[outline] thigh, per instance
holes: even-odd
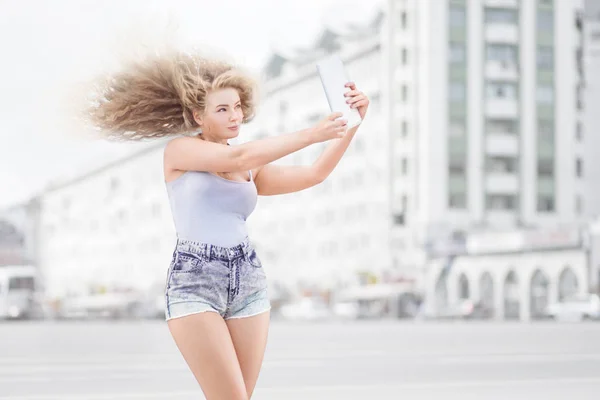
[[[270,312],[268,311],[254,316],[241,318],[231,318],[226,321],[243,376],[248,396],[250,398],[255,387],[261,368],[266,347],[270,320]]]
[[[246,389],[234,346],[226,324],[222,317],[218,314],[213,312],[205,312],[168,320],[168,326],[176,344],[201,387],[207,400],[234,399],[247,399]]]

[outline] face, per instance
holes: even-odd
[[[229,88],[212,91],[208,93],[206,99],[206,108],[203,114],[194,114],[196,119],[202,130],[203,137],[208,140],[221,143],[226,143],[228,139],[234,138],[238,136],[241,124],[244,116],[242,110],[240,98],[236,89]]]

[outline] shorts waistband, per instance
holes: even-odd
[[[176,251],[181,252],[186,252],[205,256],[210,259],[230,260],[247,255],[253,248],[248,236],[239,244],[232,247],[224,247],[185,239],[177,238]]]

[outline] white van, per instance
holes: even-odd
[[[35,290],[37,279],[37,269],[32,266],[5,266],[0,268],[0,319],[8,319],[27,318],[31,317],[36,306],[35,301]]]

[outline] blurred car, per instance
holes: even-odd
[[[35,290],[38,285],[38,273],[36,268],[32,266],[5,266],[0,269],[0,319],[28,319],[37,318],[41,313],[41,306],[39,300],[41,294]]]
[[[61,305],[57,318],[64,319],[89,318],[109,318],[116,319],[129,318],[135,314],[137,303],[134,295],[129,293],[102,293],[75,297],[64,299]]]
[[[549,318],[557,320],[573,320],[577,321],[586,320],[600,320],[600,297],[596,294],[585,293],[583,294],[578,294],[567,298],[563,301],[549,304],[545,311],[545,315]]]
[[[359,306],[357,302],[344,301],[342,302],[338,302],[333,305],[332,310],[334,316],[341,319],[355,319],[359,318],[360,314],[360,310]]]
[[[485,319],[493,317],[493,309],[486,307],[481,303],[476,303],[471,300],[465,299],[452,304],[447,305],[438,309],[423,307],[416,317],[418,319]]]
[[[332,317],[332,313],[324,301],[312,298],[302,298],[300,301],[283,305],[280,310],[281,317],[290,320],[325,320]]]

